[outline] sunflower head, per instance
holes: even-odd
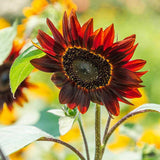
[[[0,111],[2,111],[5,103],[10,110],[13,108],[13,103],[15,102],[21,106],[23,106],[23,102],[27,102],[28,101],[27,98],[23,92],[23,88],[27,88],[33,86],[32,84],[28,82],[28,78],[23,81],[20,85],[15,93],[15,97],[13,99],[13,93],[12,95],[9,83],[9,73],[11,66],[14,61],[19,55],[19,53],[24,44],[24,42],[20,43],[20,42],[16,40],[13,42],[13,46],[11,51],[9,55],[5,60],[1,66],[0,64]]]
[[[105,29],[100,28],[95,31],[93,29],[93,20],[92,18],[82,25],[81,26],[73,9],[68,18],[66,11],[64,14],[62,25],[63,35],[59,32],[51,21],[47,18],[47,23],[54,37],[49,36],[40,29],[37,38],[41,46],[33,44],[47,54],[43,57],[31,60],[31,62],[36,68],[45,72],[52,72],[53,74],[51,79],[60,90],[59,99],[60,103],[69,105],[67,106],[72,109],[77,107],[81,113],[85,113],[88,109],[91,101],[105,106],[109,113],[113,115],[119,115],[119,101],[129,104],[132,104],[125,98],[137,98],[142,96],[138,90],[141,86],[142,80],[139,78],[147,72],[138,72],[145,65],[146,61],[140,59],[132,60],[131,59],[137,46],[135,43],[135,35],[132,35],[122,40],[123,41],[114,42],[114,24],[111,25]]]

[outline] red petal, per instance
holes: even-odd
[[[100,93],[102,101],[105,106],[109,112],[110,113],[113,115],[118,116],[120,112],[119,104],[117,99],[115,95],[111,92],[107,91],[104,91],[102,88],[99,93]]]
[[[93,92],[91,89],[89,92],[91,101],[95,103],[100,104],[102,105],[101,98],[95,89]]]
[[[103,31],[101,27],[100,30],[99,28],[97,32],[96,30],[97,33],[93,41],[93,44],[91,49],[94,50],[95,50],[101,45],[102,45],[103,40],[102,33],[103,35]]]
[[[110,90],[117,96],[118,100],[123,102],[124,103],[128,104],[129,105],[134,105],[127,100],[119,93],[114,89],[113,90],[110,86]]]
[[[136,36],[134,33],[133,35],[131,35],[125,38],[124,40],[132,38],[134,38],[135,40]]]
[[[135,73],[124,68],[115,68],[113,71],[113,80],[117,82],[117,84],[130,85],[136,86],[140,83],[143,81],[135,74]]]
[[[38,30],[38,33],[37,38],[41,46],[45,49],[49,50],[53,50],[53,47],[55,43],[55,40],[48,35],[44,32],[42,30]]]
[[[142,76],[148,72],[149,71],[144,71],[142,72],[135,72],[137,76],[141,77]]]
[[[73,109],[77,106],[76,103],[69,103],[67,104],[68,108]]]
[[[124,97],[129,98],[140,98],[142,96],[138,89],[129,89],[125,91],[120,91],[120,95],[121,93]]]
[[[113,83],[115,84],[111,83],[113,84],[109,87],[113,88],[111,89],[114,90],[118,93],[124,97],[129,98],[137,98],[141,97],[141,93],[139,92],[137,88],[133,88],[127,87],[123,85],[117,84]]]
[[[81,28],[81,27],[79,23],[76,15],[74,10],[72,10],[70,17],[70,22],[69,20],[70,24],[69,22],[69,27],[72,37],[71,35],[72,40],[73,38],[74,44],[78,46],[79,44],[79,36],[78,32],[80,32]]]
[[[88,110],[90,102],[90,100],[88,92],[84,91],[83,92],[81,95],[82,96],[78,98],[80,98],[80,104],[78,105],[78,109],[82,114],[86,113],[87,109]]]
[[[63,27],[63,36],[67,44],[70,45],[71,41],[71,37],[69,31],[68,23],[68,19],[66,11],[65,10],[62,23]]]
[[[39,30],[37,38],[41,46],[45,49],[50,50],[48,51],[53,51],[54,53],[61,54],[64,52],[64,48],[52,38],[44,32],[40,30]]]
[[[51,78],[51,79],[58,88],[60,88],[64,86],[64,85],[67,81],[67,79],[64,73],[62,72],[57,72],[53,74]]]
[[[135,41],[135,39],[133,38],[127,38],[129,39],[125,39],[121,41],[114,43],[111,50],[108,52],[127,52],[133,45]]]
[[[134,72],[139,70],[143,68],[146,63],[146,61],[145,60],[137,59],[138,60],[134,60],[130,61],[124,65],[122,66],[125,68],[131,71],[135,71]]]
[[[104,30],[104,50],[105,50],[113,44],[115,34],[114,31],[114,25],[113,24],[111,25],[107,28]]]
[[[72,84],[68,83],[64,85],[60,91],[59,96],[59,102],[62,104],[66,104],[71,102],[72,98],[74,95],[75,91],[74,90],[74,86]]]
[[[82,45],[87,48],[87,43],[89,38],[93,32],[93,19],[92,18],[90,19],[82,26],[81,31],[81,35],[83,39],[84,44]]]
[[[56,42],[60,44],[65,48],[66,47],[64,39],[61,34],[56,28],[52,22],[47,18],[47,24],[49,27],[53,35]]]
[[[136,48],[138,45],[137,43],[136,45],[131,48],[131,49],[126,52],[126,56],[127,55],[123,60],[124,61],[129,61],[132,57]]]
[[[51,59],[46,55],[40,58],[33,59],[30,61],[33,66],[38,69],[45,72],[49,72],[53,73],[51,72],[61,71],[62,69],[60,65],[60,64],[55,61]]]

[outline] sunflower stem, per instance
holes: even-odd
[[[78,121],[79,125],[83,139],[85,147],[87,160],[90,160],[89,152],[87,140],[85,134],[82,123],[81,118],[81,117],[79,114]]]
[[[96,104],[95,119],[95,146],[96,144],[95,149],[95,160],[101,160],[101,127],[100,123],[101,117],[101,110],[100,105]]]
[[[103,145],[104,143],[106,138],[109,128],[111,120],[111,116],[109,115],[106,125],[106,126],[103,138]]]
[[[61,144],[73,151],[81,160],[87,160],[85,158],[76,148],[69,144],[65,142],[58,139],[52,138],[43,137],[37,140],[40,141],[50,141]]]

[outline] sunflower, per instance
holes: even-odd
[[[89,109],[90,101],[105,106],[109,113],[112,115],[118,116],[120,111],[119,101],[129,104],[132,104],[125,98],[137,98],[142,96],[138,90],[141,86],[142,80],[139,78],[147,72],[137,72],[145,65],[146,61],[140,59],[134,60],[130,60],[138,44],[134,45],[136,35],[131,35],[123,40],[114,43],[114,28],[113,24],[108,27],[104,30],[101,28],[93,32],[93,18],[90,19],[81,26],[73,9],[68,19],[67,13],[65,11],[63,18],[63,35],[58,31],[51,21],[47,18],[47,24],[52,32],[54,39],[41,30],[39,30],[37,38],[42,48],[33,42],[34,45],[47,54],[43,57],[31,60],[32,65],[38,69],[45,72],[52,72],[53,74],[51,79],[60,90],[59,98],[60,104],[66,104],[71,109],[78,107],[78,110],[83,114]]]
[[[23,81],[20,85],[15,93],[14,98],[13,95],[11,92],[10,86],[9,83],[9,72],[12,64],[17,57],[18,55],[19,57],[19,52],[24,44],[25,43],[21,43],[15,40],[13,44],[12,50],[11,51],[9,55],[5,60],[1,66],[0,64],[0,111],[2,111],[5,103],[9,109],[12,110],[13,106],[13,104],[15,101],[18,105],[23,106],[23,102],[27,102],[28,101],[26,96],[23,92],[23,89],[26,88],[33,87],[34,85],[29,82],[28,83],[28,78]]]

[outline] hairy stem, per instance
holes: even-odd
[[[95,119],[95,146],[96,144],[95,151],[95,160],[100,160],[101,158],[101,127],[100,123],[101,117],[101,110],[100,105],[96,104]]]
[[[83,139],[85,147],[87,160],[90,160],[89,152],[87,140],[85,134],[82,123],[81,118],[81,117],[79,114],[78,121],[79,125]]]
[[[103,138],[103,145],[108,132],[111,120],[111,116],[109,115],[106,125],[106,126]]]
[[[61,144],[73,151],[81,160],[85,160],[84,156],[75,148],[71,145],[65,142],[58,139],[52,138],[43,137],[37,140],[40,141],[50,141]]]

